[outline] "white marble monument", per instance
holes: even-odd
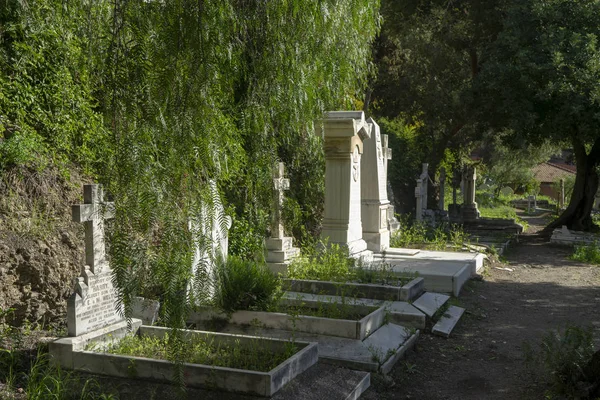
[[[326,168],[325,189],[325,203],[322,238],[347,247],[351,256],[359,258],[369,258],[371,253],[367,251],[367,244],[362,237],[363,233],[361,211],[361,158],[363,151],[363,141],[369,139],[371,135],[371,125],[365,121],[364,113],[360,111],[336,111],[327,113],[323,122],[323,134],[325,145]]]
[[[379,127],[375,121],[370,118],[366,121],[371,125],[371,138],[363,142],[363,153],[361,163],[362,174],[361,179],[361,191],[362,203],[361,214],[363,231],[362,236],[367,243],[368,249],[377,252],[383,251],[389,247],[390,241],[390,233],[388,221],[388,211],[390,203],[387,196],[387,176],[386,172],[387,156],[387,151],[385,154]]]
[[[214,292],[213,273],[218,258],[226,262],[228,251],[228,232],[232,225],[232,218],[226,215],[218,191],[216,181],[210,179],[209,187],[213,204],[202,203],[199,214],[190,219],[189,224],[194,240],[194,253],[192,263],[192,277],[188,285],[188,289],[191,293],[195,303],[201,302],[207,298],[211,298]]]
[[[67,324],[69,336],[77,336],[115,323],[124,320],[122,310],[117,309],[117,295],[112,282],[112,272],[106,257],[104,237],[104,220],[114,217],[114,204],[103,202],[103,193],[100,185],[84,185],[84,204],[72,206],[72,216],[74,221],[83,223],[85,228],[85,265],[82,272],[75,285],[75,291],[67,301]]]
[[[281,162],[276,162],[274,169],[274,175],[273,182],[274,188],[273,211],[271,229],[271,237],[266,240],[267,255],[266,258],[267,264],[270,270],[276,273],[280,273],[285,274],[290,263],[293,259],[299,255],[299,249],[293,246],[293,237],[285,237],[282,214],[284,199],[284,191],[289,190],[290,184],[290,180],[284,177],[284,164]]]

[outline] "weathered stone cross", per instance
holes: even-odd
[[[392,159],[392,149],[388,147],[388,135],[384,134],[382,136],[382,148],[384,160],[384,163],[387,164],[387,161]],[[387,169],[387,165],[386,164],[386,167]]]
[[[100,273],[107,264],[104,237],[104,219],[109,219],[114,217],[114,203],[103,203],[103,192],[100,185],[84,185],[84,204],[72,205],[72,215],[73,221],[83,223],[85,228],[85,252],[86,256],[85,263],[95,275]]]
[[[275,176],[273,180],[274,184],[274,213],[272,221],[272,238],[284,238],[284,230],[282,220],[282,214],[284,198],[284,191],[289,190],[290,184],[289,179],[284,178],[284,164],[281,162],[276,163],[274,168]]]

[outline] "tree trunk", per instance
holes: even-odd
[[[559,218],[548,225],[543,231],[549,233],[556,228],[566,225],[570,230],[585,231],[597,231],[598,227],[593,224],[591,217],[591,212],[598,187],[598,175],[596,168],[600,162],[600,139],[597,139],[589,153],[586,152],[584,144],[574,137],[573,144],[577,168],[575,184],[568,207],[566,209]]]

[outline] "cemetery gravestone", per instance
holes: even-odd
[[[284,191],[289,190],[290,184],[290,180],[284,177],[284,165],[281,161],[275,164],[273,181],[274,187],[273,215],[272,219],[271,234],[272,237],[266,240],[267,254],[267,264],[270,270],[277,273],[285,273],[290,262],[294,258],[299,254],[299,249],[293,246],[293,237],[285,237],[284,231],[282,214],[284,199]]]
[[[564,208],[565,196],[565,183],[564,179],[560,179],[560,188],[559,201],[559,205],[560,209],[563,209]]]
[[[363,141],[371,137],[371,126],[366,122],[362,111],[353,112],[341,111],[327,113],[323,122],[323,134],[325,145],[326,168],[325,187],[325,202],[323,226],[321,236],[331,243],[337,243],[347,247],[351,255],[355,257],[369,257],[366,243],[362,238],[361,197],[361,156],[363,152]]]
[[[371,140],[366,140],[363,144],[363,154],[361,164],[362,171],[361,182],[361,191],[362,201],[361,213],[363,229],[363,238],[367,243],[368,249],[379,252],[388,248],[390,241],[390,231],[388,225],[388,211],[390,203],[387,197],[387,181],[385,168],[387,164],[388,149],[383,146],[379,127],[375,121],[370,118],[366,121],[371,125]]]
[[[445,187],[446,175],[446,171],[444,167],[443,166],[440,170],[440,174],[439,183],[440,181],[439,190],[439,196],[438,209],[443,211],[445,208]]]
[[[387,210],[388,228],[391,234],[400,228],[400,224],[395,215],[395,208],[393,204],[392,205],[393,199],[393,194],[388,184],[387,174],[388,168],[388,163],[392,158],[392,149],[388,147],[388,135],[383,134],[381,135],[382,141],[382,146],[384,166],[384,180],[386,185],[386,189],[387,197],[390,202]]]
[[[112,218],[114,213],[114,205],[110,203],[104,203],[101,185],[84,185],[84,204],[72,206],[73,221],[83,223],[85,228],[85,265],[83,269],[82,276],[78,278],[75,287],[75,291],[67,301],[67,324],[69,336],[77,336],[123,320],[122,311],[117,308],[117,296],[112,281],[112,272],[106,257],[104,237],[104,219]]]
[[[476,167],[468,167],[465,171],[463,179],[464,195],[464,201],[461,207],[461,215],[463,222],[472,222],[477,220],[480,216],[475,199],[475,194],[476,186],[475,188],[476,178]]]

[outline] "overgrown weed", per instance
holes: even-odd
[[[536,347],[527,342],[523,345],[525,364],[533,378],[545,383],[550,387],[545,397],[550,399],[559,398],[588,398],[584,391],[598,379],[598,373],[590,365],[594,354],[593,335],[593,328],[569,325],[564,330],[548,332]]]
[[[600,246],[598,242],[595,242],[584,245],[576,245],[573,254],[571,255],[571,259],[582,262],[596,265],[600,265]]]

